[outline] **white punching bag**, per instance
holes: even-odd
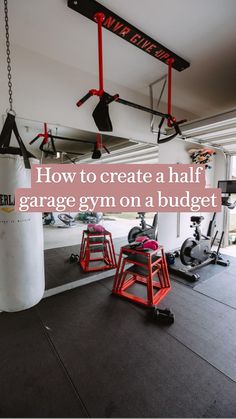
[[[43,238],[42,213],[22,213],[14,211],[14,197],[16,188],[26,188],[31,186],[31,172],[30,168],[26,168],[26,160],[28,160],[28,167],[39,162],[35,158],[28,158],[26,149],[24,149],[23,156],[19,155],[18,148],[4,147],[4,137],[3,132],[0,137],[0,311],[14,312],[30,308],[39,302],[43,296],[45,287],[44,268],[44,259]],[[12,116],[8,114],[8,124],[14,124]],[[22,140],[16,136],[18,142],[21,141],[20,147],[22,147]],[[17,130],[13,129],[15,134],[19,135]]]

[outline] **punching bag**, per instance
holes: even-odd
[[[45,286],[44,271],[43,233],[42,218],[42,213],[21,213],[14,210],[14,197],[16,188],[26,188],[31,186],[31,165],[39,163],[26,149],[17,129],[14,115],[8,113],[0,138],[0,311],[14,312],[30,308],[39,302],[43,296]],[[10,143],[12,132],[14,133],[20,148],[10,147]]]

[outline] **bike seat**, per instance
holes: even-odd
[[[191,216],[190,220],[192,221],[190,222],[196,222],[194,223],[200,224],[203,219],[204,221],[204,217],[202,216]]]

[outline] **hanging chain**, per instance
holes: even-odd
[[[13,111],[13,106],[12,87],[12,71],[11,66],[10,47],[9,31],[8,14],[8,0],[4,0],[5,23],[6,39],[6,45],[7,65],[8,79],[9,97],[10,111]]]

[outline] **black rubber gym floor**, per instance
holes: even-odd
[[[37,307],[24,312],[12,314],[0,313],[1,346],[0,353],[0,417],[236,417],[236,310],[181,284],[173,282],[173,289],[161,306],[170,306],[175,315],[175,323],[171,326],[161,326],[148,319],[146,310],[111,295],[112,278],[72,290],[42,301]]]
[[[203,268],[196,268],[193,273],[197,273],[201,276],[200,277],[196,282],[192,282],[180,277],[181,276],[176,276],[175,273],[171,273],[172,278],[179,282],[189,286],[193,288],[195,288],[195,286],[200,284],[205,281],[211,279],[216,275],[221,274],[224,276],[232,273],[236,275],[236,258],[228,255],[221,255],[223,256],[225,260],[229,260],[230,261],[230,265],[226,267],[216,264],[211,264],[207,265]],[[181,263],[179,258],[177,258],[174,266],[179,267],[177,268],[185,269],[189,268],[185,266]]]
[[[46,290],[58,287],[62,285],[83,279],[90,276],[94,276],[94,272],[90,273],[84,273],[80,267],[78,263],[69,264],[69,258],[71,254],[79,254],[80,250],[80,244],[76,245],[59,248],[44,250],[45,260],[45,274]],[[114,246],[116,254],[119,254],[120,247],[127,243],[127,238],[127,237],[114,239]]]

